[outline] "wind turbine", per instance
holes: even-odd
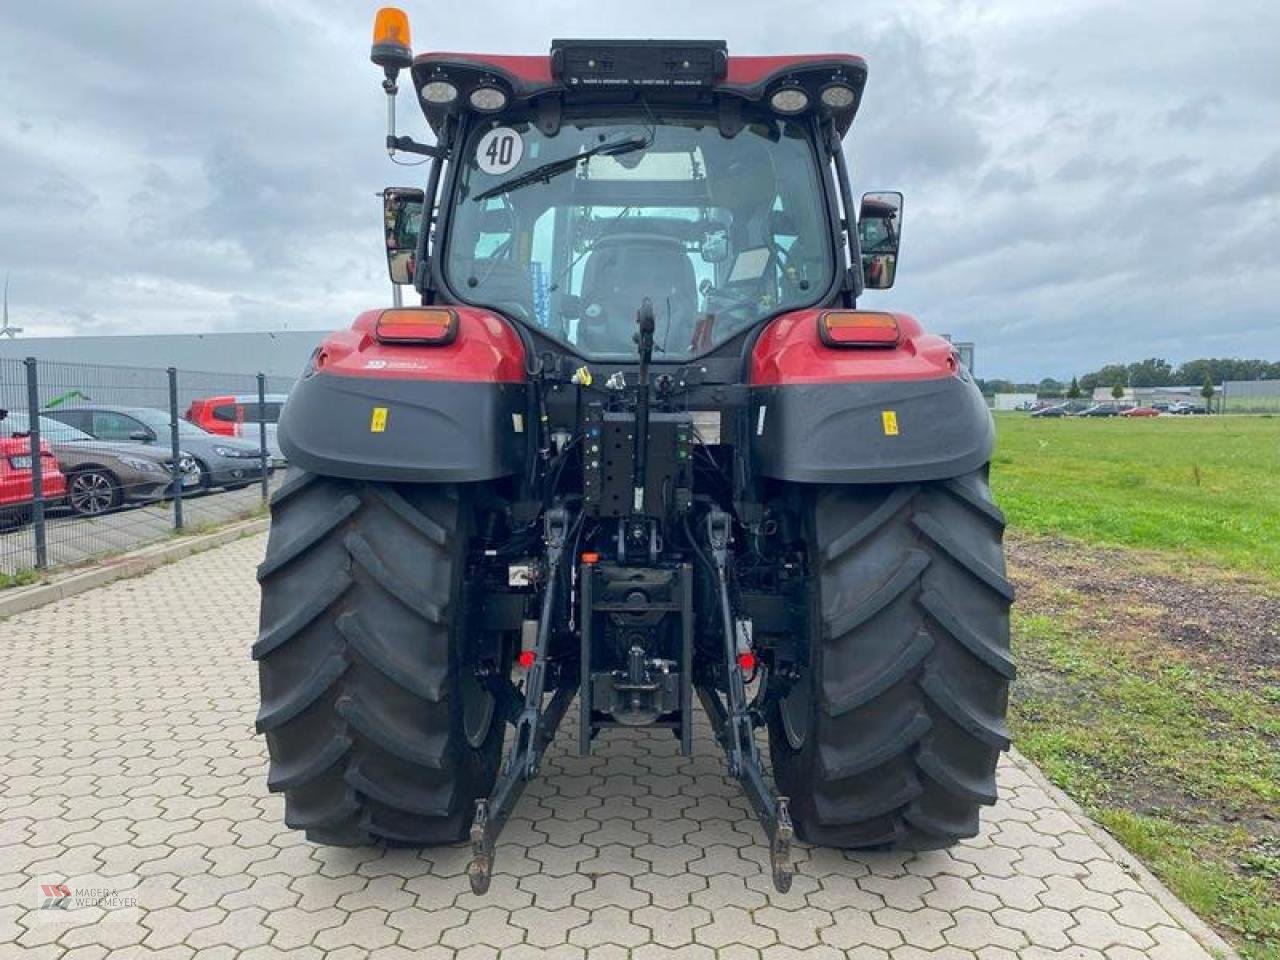
[[[6,273],[3,302],[3,306],[2,323],[0,323],[0,336],[6,336],[11,339],[15,339],[17,335],[23,332],[23,328],[11,326],[9,321],[8,306],[9,273]]]

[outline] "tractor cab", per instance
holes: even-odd
[[[415,285],[424,302],[468,305],[493,310],[582,359],[624,361],[635,357],[636,313],[647,299],[655,316],[654,363],[679,363],[714,352],[784,312],[834,304],[851,305],[866,284],[854,234],[843,212],[851,207],[840,140],[856,115],[866,78],[866,64],[856,56],[730,57],[724,42],[555,40],[546,57],[400,52],[437,145],[428,148],[388,131],[387,149],[427,153],[434,161],[428,191],[434,195],[427,230],[390,237],[393,226],[422,215],[422,191],[394,187],[385,192],[389,266],[393,283]],[[875,267],[876,285],[888,286],[893,272]]]

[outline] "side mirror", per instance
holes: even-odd
[[[128,438],[133,441],[147,443],[153,442],[155,438],[154,434],[148,430],[139,429],[131,432]]]
[[[414,283],[416,265],[415,260],[425,198],[424,191],[416,188],[388,187],[382,193],[384,212],[384,239],[390,279],[393,284],[405,285]]]
[[[859,214],[858,233],[865,287],[869,289],[887,289],[893,286],[896,276],[896,262],[899,249],[903,198],[901,192],[870,192],[863,195]]]

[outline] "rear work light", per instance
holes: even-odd
[[[384,343],[407,343],[438,346],[452,343],[456,339],[458,324],[457,314],[452,310],[440,308],[395,308],[382,311],[375,325],[375,338]]]
[[[826,311],[818,317],[818,327],[820,338],[827,346],[845,348],[894,348],[900,341],[900,330],[896,319],[891,314],[878,312],[849,310],[845,311]]]

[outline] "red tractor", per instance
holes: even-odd
[[[994,424],[951,344],[901,313],[856,309],[865,288],[892,284],[901,226],[901,194],[869,196],[858,224],[841,142],[861,102],[868,69],[858,56],[731,57],[722,41],[555,40],[547,57],[411,52],[404,13],[379,11],[373,53],[389,97],[388,151],[424,157],[426,187],[385,190],[385,239],[393,283],[413,286],[420,305],[368,310],[316,350],[282,412],[278,436],[291,470],[273,499],[257,644],[270,790],[284,792],[287,823],[323,845],[439,845],[471,837],[473,888],[488,889],[496,838],[573,703],[581,753],[607,728],[664,728],[690,751],[695,694],[769,839],[775,885],[790,886],[790,838],[838,848],[943,848],[978,832],[980,806],[993,803],[1012,665],[1001,516],[987,487]],[[394,95],[405,68],[435,139],[431,146],[395,134]]]

